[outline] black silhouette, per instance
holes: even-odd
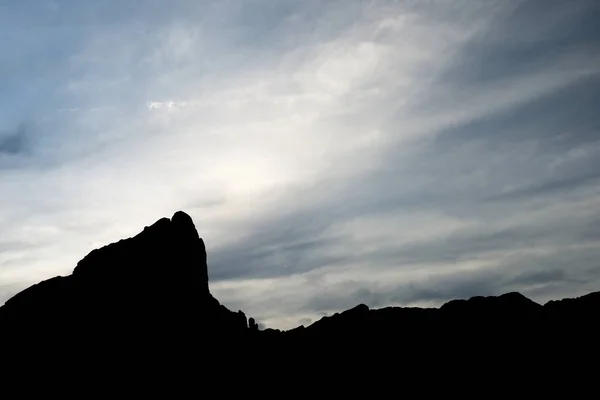
[[[544,357],[584,356],[595,350],[598,331],[596,316],[600,306],[600,291],[578,298],[550,302],[542,306],[517,293],[450,301],[438,309],[391,307],[373,310],[364,304],[320,320],[307,327],[302,326],[288,331],[270,329],[260,330],[255,320],[221,305],[209,292],[206,251],[190,217],[179,210],[171,219],[162,218],[135,236],[93,251],[79,262],[71,275],[52,278],[27,288],[10,299],[0,309],[0,340],[4,365],[14,365],[15,360],[49,360],[83,370],[98,369],[107,364],[111,371],[146,373],[145,377],[194,374],[192,381],[214,375],[231,377],[262,373],[281,374],[302,371],[302,376],[323,377],[346,370],[367,374],[389,364],[396,370],[427,368],[436,371],[454,371],[458,365],[501,365],[504,359],[518,360],[528,365],[541,362]],[[224,364],[226,371],[215,367]]]

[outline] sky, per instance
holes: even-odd
[[[191,215],[207,247],[211,293],[230,309],[241,309],[266,327],[289,329],[363,303],[375,308],[392,305],[436,307],[451,299],[518,291],[538,302],[600,291],[600,4],[597,0],[398,0],[394,1],[318,0],[175,0],[168,2],[153,0],[8,0],[0,3],[0,304],[27,286],[54,276],[70,274],[78,261],[95,248],[134,235],[157,220],[181,209]]]

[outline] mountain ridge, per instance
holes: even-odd
[[[118,369],[128,366],[149,373],[177,374],[185,372],[180,359],[204,360],[201,365],[236,360],[233,367],[240,368],[250,362],[262,367],[251,373],[270,371],[275,374],[299,369],[298,360],[321,360],[311,368],[310,374],[327,374],[327,364],[345,368],[361,359],[366,365],[393,357],[412,364],[434,359],[445,365],[454,359],[472,364],[484,362],[483,355],[490,359],[542,355],[551,348],[553,353],[565,355],[577,348],[596,349],[599,330],[596,320],[600,306],[600,291],[575,298],[553,300],[541,305],[516,292],[448,301],[438,308],[396,307],[371,308],[364,304],[322,318],[308,325],[286,330],[268,328],[261,331],[253,317],[248,319],[243,311],[231,311],[210,294],[206,248],[189,215],[179,210],[170,218],[161,218],[135,235],[93,250],[79,261],[70,275],[50,278],[22,290],[0,307],[0,343],[5,344],[4,360],[57,359],[67,360],[70,364],[95,368],[104,361]],[[122,360],[123,366],[116,365],[114,360]]]
[[[131,237],[122,239],[92,250],[77,263],[71,275],[52,277],[25,288],[7,300],[0,310],[17,302],[25,296],[45,286],[59,287],[68,285],[63,280],[72,277],[83,279],[99,279],[109,277],[116,283],[115,276],[121,281],[138,280],[156,271],[148,268],[137,270],[135,260],[131,258],[139,255],[141,251],[148,252],[145,259],[137,260],[139,264],[156,255],[152,250],[151,245],[156,245],[168,238],[171,247],[183,253],[173,254],[169,264],[177,266],[177,262],[190,263],[197,263],[199,267],[195,277],[190,275],[191,281],[199,285],[197,289],[202,296],[210,295],[208,284],[209,278],[204,240],[199,236],[192,219],[188,214],[180,210],[174,213],[171,218],[162,217],[150,225],[144,227],[142,231]],[[600,302],[600,292],[592,292],[578,297],[550,300],[543,305],[535,302],[518,292],[508,292],[497,296],[474,296],[469,298],[449,300],[438,307],[422,308],[418,307],[389,306],[378,308],[371,308],[365,304],[358,304],[350,309],[337,312],[330,316],[325,316],[311,323],[284,330],[271,328],[265,330],[284,332],[297,330],[302,328],[307,329],[323,320],[327,320],[333,317],[354,312],[358,309],[365,311],[372,311],[388,309],[419,310],[445,310],[458,307],[471,307],[479,303],[485,303],[489,306],[495,303],[503,302],[513,306],[517,300],[531,307],[544,307],[565,308],[565,304],[595,298]],[[166,259],[154,259],[149,265],[164,268]],[[125,259],[118,262],[113,261],[118,258]],[[122,268],[125,263],[130,263],[126,268]],[[510,298],[511,301],[503,301]]]

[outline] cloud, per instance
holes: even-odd
[[[14,289],[70,270],[91,249],[136,234],[144,226],[181,208],[190,213],[207,245],[212,292],[227,306],[244,311],[269,327],[289,328],[363,302],[371,305],[438,305],[451,298],[518,290],[538,301],[597,289],[598,205],[599,120],[594,106],[599,100],[598,36],[592,20],[599,8],[594,1],[548,4],[539,0],[462,2],[280,2],[264,0],[241,3],[181,1],[172,5],[82,1],[57,13],[27,12],[26,6],[9,6],[0,18],[0,32],[13,39],[0,46],[8,58],[5,91],[8,107],[0,112],[0,126],[15,127],[23,120],[35,120],[34,135],[21,145],[10,128],[0,135],[0,159],[12,159],[0,175],[0,223],[7,246],[0,246],[0,281]]]
[[[596,172],[586,173],[581,175],[562,179],[555,179],[519,188],[513,189],[493,197],[489,200],[500,200],[515,199],[519,198],[523,199],[527,198],[531,198],[535,196],[543,196],[553,193],[558,193],[577,189],[583,186],[594,185],[600,178],[600,173]]]
[[[20,126],[13,131],[3,132],[0,136],[0,155],[9,156],[15,156],[28,153],[30,149],[29,144],[29,135],[27,130],[24,126]]]

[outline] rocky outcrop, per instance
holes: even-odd
[[[217,336],[242,334],[248,328],[244,312],[232,312],[218,302],[209,292],[207,258],[204,242],[199,236],[190,216],[179,210],[171,219],[162,218],[135,236],[92,251],[79,262],[71,275],[52,278],[27,288],[10,299],[0,309],[0,337],[9,340],[21,341],[25,338],[34,345],[66,345],[85,338],[97,338],[105,342],[119,342],[128,337],[154,341],[166,339],[176,342],[187,335]]]

